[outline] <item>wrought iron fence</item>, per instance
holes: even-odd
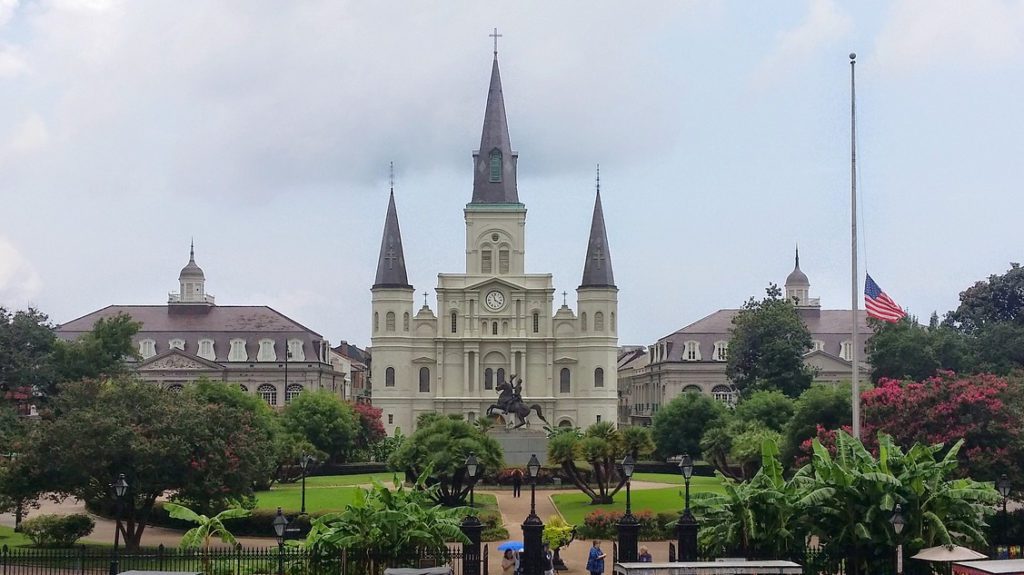
[[[454,575],[463,575],[463,552],[461,546],[453,546],[441,552],[423,552],[400,555],[368,553],[314,553],[298,547],[242,548],[182,549],[161,546],[118,553],[117,570],[201,572],[207,575],[380,575],[388,567],[449,567]],[[84,547],[61,549],[13,548],[4,546],[0,550],[0,575],[101,575],[109,573],[114,557],[110,549]],[[487,548],[480,557],[476,557],[482,564],[477,573],[487,574]]]

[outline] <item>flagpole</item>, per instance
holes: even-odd
[[[851,347],[852,367],[852,433],[855,438],[861,439],[859,377],[859,347],[858,343],[859,329],[858,257],[857,242],[857,205],[856,182],[856,112],[855,89],[855,75],[856,53],[850,53],[851,73],[851,255],[851,305],[852,339]]]

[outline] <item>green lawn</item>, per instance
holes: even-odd
[[[370,475],[361,476],[342,476],[307,478],[306,501],[306,508],[308,512],[343,511],[345,506],[353,501],[355,492],[361,488],[353,485],[357,483],[368,483]],[[296,513],[301,509],[301,485],[288,484],[276,486],[270,491],[257,492],[257,508],[274,509],[281,507],[285,512]],[[496,497],[487,494],[475,494],[476,506],[486,509],[497,509]],[[373,474],[373,476],[382,476],[384,485],[391,486],[391,475]],[[323,480],[324,484],[313,486],[309,482],[313,479]],[[338,480],[343,480],[353,478],[349,484],[335,484]],[[355,479],[360,477],[366,480]]]
[[[13,528],[4,526],[0,526],[0,549],[4,546],[13,547],[31,546],[31,541],[25,536],[23,534],[14,532]]]
[[[638,481],[644,481],[683,485],[685,480],[681,474],[663,473],[635,473],[632,478]],[[691,480],[691,490],[698,480],[715,480],[717,484],[717,479],[713,478],[699,477],[693,477]]]
[[[569,524],[582,524],[585,516],[598,509],[623,511],[625,507],[625,493],[623,489],[615,497],[615,503],[606,505],[590,505],[590,498],[581,492],[555,495],[551,499]],[[655,513],[664,512],[680,512],[683,506],[682,486],[657,489],[633,490],[631,500],[633,511],[649,510]],[[720,482],[717,478],[695,477],[691,479],[691,495],[698,492],[722,492]]]
[[[311,487],[323,487],[346,486],[369,484],[377,480],[390,487],[392,484],[393,476],[392,472],[350,475],[323,476],[309,477],[306,480],[307,490]],[[301,480],[294,483],[278,484],[275,489],[301,489]],[[400,479],[404,479],[403,474],[398,474]]]

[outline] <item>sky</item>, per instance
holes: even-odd
[[[499,59],[512,144],[519,153],[519,197],[528,206],[526,271],[553,274],[556,291],[573,293],[580,280],[593,206],[595,165],[600,164],[602,197],[619,296],[620,344],[648,344],[720,308],[737,307],[792,271],[794,245],[800,245],[801,264],[824,308],[850,309],[850,52],[856,52],[861,265],[891,297],[921,319],[956,308],[959,291],[1024,259],[1021,182],[1024,169],[1024,1],[948,0],[732,2],[334,2],[107,0],[0,0],[0,307],[36,306],[60,324],[111,304],[163,304],[187,261],[190,240],[219,305],[269,305],[332,340],[369,345],[370,296],[388,195],[388,163],[395,162],[395,191],[410,282],[434,304],[437,273],[465,271],[463,206],[472,198],[472,150],[478,145],[492,57],[491,29],[500,30]]]

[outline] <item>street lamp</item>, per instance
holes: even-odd
[[[1007,507],[1007,501],[1011,491],[1011,484],[1006,474],[1002,474],[996,482],[996,487],[1002,499],[1002,507],[1003,523],[1001,535],[1004,543],[1009,543],[1007,533],[1009,522]]]
[[[522,525],[524,537],[524,548],[523,575],[542,575],[542,538],[544,523],[536,514],[535,501],[535,491],[537,479],[541,465],[535,453],[530,459],[527,465],[528,474],[531,480],[531,506],[529,515]]]
[[[626,494],[626,508],[625,513],[617,523],[618,533],[618,556],[620,562],[637,562],[637,553],[639,522],[631,511],[631,480],[635,467],[635,461],[631,454],[627,454],[621,463],[621,470],[625,480]]]
[[[692,513],[690,507],[690,482],[694,470],[693,459],[687,454],[683,454],[679,463],[680,471],[684,478],[685,488],[685,504],[684,509],[677,523],[677,546],[679,550],[679,561],[697,561],[697,537],[699,525]]]
[[[272,522],[272,524],[278,544],[278,575],[284,575],[284,542],[285,530],[289,522],[282,512],[282,508],[278,506],[276,515]]]
[[[306,513],[306,483],[307,469],[309,465],[316,463],[316,459],[307,453],[303,452],[300,457],[299,463],[302,475],[301,502],[300,514],[305,515]]]
[[[118,477],[110,486],[115,498],[115,533],[112,559],[110,564],[109,571],[109,575],[117,575],[119,571],[119,566],[118,547],[120,542],[121,520],[123,512],[123,500],[127,492],[129,487],[124,473],[120,473]]]
[[[897,575],[902,575],[903,571],[903,559],[902,546],[899,536],[905,527],[906,521],[901,511],[901,505],[897,504],[890,519],[897,542],[897,562],[896,571]]]
[[[481,541],[482,525],[477,516],[475,509],[462,520],[461,529],[469,540],[469,545],[464,547],[463,560],[463,575],[479,575],[481,562]],[[465,461],[465,471],[464,476],[469,483],[470,509],[475,508],[474,499],[475,484],[479,468],[478,460],[471,452]]]

